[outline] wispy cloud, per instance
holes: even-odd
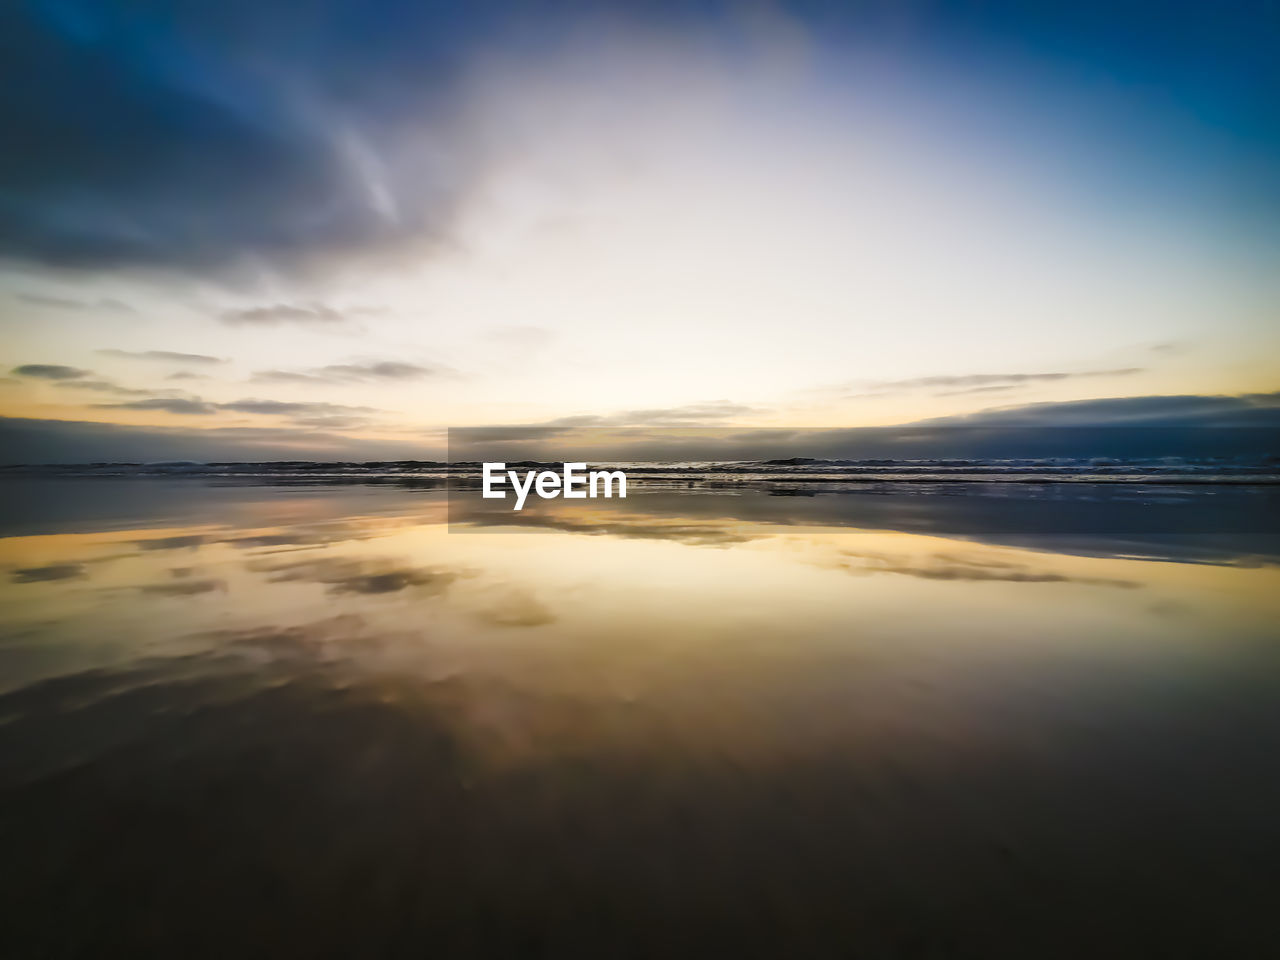
[[[124,387],[109,381],[101,380],[66,380],[57,384],[58,388],[62,389],[79,390],[123,396],[143,396],[151,394],[151,390]]]
[[[946,390],[941,395],[953,395],[964,393],[1011,389],[1030,384],[1055,382],[1071,380],[1130,376],[1145,371],[1141,366],[1085,371],[948,375],[932,376],[895,380],[863,382],[860,387],[874,394],[888,394],[921,390]]]
[[[451,370],[441,366],[427,366],[405,362],[384,360],[331,365],[303,370],[268,370],[255,372],[251,378],[254,382],[267,383],[330,384],[404,381],[451,374]]]
[[[209,415],[220,411],[292,418],[345,418],[378,412],[375,408],[318,402],[297,402],[250,398],[224,403],[211,402],[195,396],[151,396],[134,401],[94,404],[96,408],[147,411],[159,411],[183,415]],[[148,393],[148,391],[133,391],[103,383],[99,388],[104,392]],[[330,419],[322,425],[335,426]]]
[[[857,574],[890,573],[931,580],[980,582],[989,581],[1036,584],[1071,584],[1136,589],[1142,585],[1134,581],[1116,578],[1086,577],[1033,567],[1024,563],[978,555],[938,553],[926,558],[908,557],[866,552],[840,551],[840,559],[833,565]]]
[[[633,409],[606,415],[587,415],[566,417],[547,422],[546,426],[584,427],[591,426],[683,426],[718,425],[733,418],[759,413],[760,408],[724,401],[716,401],[674,407]]]
[[[91,310],[129,313],[134,312],[132,307],[122,301],[111,298],[104,298],[93,301],[89,301],[57,296],[38,294],[18,294],[18,300],[32,305],[57,309],[83,311]]]
[[[111,404],[95,404],[97,408],[145,411],[159,411],[182,415],[209,415],[217,412],[217,405],[195,398],[163,397],[152,397],[147,399]]]
[[[277,304],[245,309],[227,311],[221,314],[220,318],[223,323],[234,326],[275,326],[285,324],[320,325],[336,325],[346,321],[347,317],[344,313],[323,304],[297,304],[277,303]]]
[[[373,413],[377,412],[375,408],[334,404],[322,402],[293,402],[262,399],[243,399],[236,401],[217,405],[219,409],[244,413],[287,416],[343,415]]]
[[[225,358],[208,355],[160,350],[133,351],[111,348],[107,348],[96,351],[101,355],[132,359],[199,364],[218,364],[227,362]]]

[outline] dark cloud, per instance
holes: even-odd
[[[322,429],[334,429],[339,430],[359,427],[369,423],[368,418],[361,417],[334,415],[319,415],[317,416],[298,416],[293,418],[293,422],[297,425]]]
[[[319,558],[295,561],[255,561],[248,564],[250,570],[267,574],[270,582],[312,582],[326,585],[330,594],[356,593],[365,595],[396,593],[409,588],[419,588],[433,594],[443,593],[459,576],[453,571],[408,566],[393,560],[381,559],[358,560],[339,558]]]
[[[169,375],[164,379],[177,381],[182,380],[205,380],[209,378],[205,375],[187,371],[180,371]]]
[[[86,575],[83,564],[55,564],[39,567],[16,569],[11,575],[11,581],[15,583],[25,583],[46,582],[82,578]]]
[[[165,581],[141,585],[136,589],[143,593],[166,596],[190,596],[217,591],[226,592],[227,586],[224,581],[216,579],[179,579],[171,581]]]
[[[498,60],[513,37],[520,53],[560,52],[558,42],[616,11],[624,20],[739,41],[725,4],[642,3],[614,0],[593,4],[521,4],[484,0],[464,4],[407,0],[174,1],[160,5],[62,0],[0,5],[0,55],[5,71],[0,123],[10,147],[0,157],[0,255],[61,266],[159,266],[205,271],[239,265],[293,262],[311,255],[388,245],[409,238],[446,236],[478,166],[475,147],[454,129],[464,79],[471,79],[477,50]],[[1171,104],[1193,104],[1208,128],[1241,134],[1267,166],[1275,151],[1269,93],[1275,86],[1274,58],[1253,3],[1216,7],[1182,3],[1157,32],[1136,12],[1116,16],[1105,4],[1067,4],[1072,13],[1010,12],[1005,4],[975,15],[965,4],[931,4],[907,19],[929,38],[986,29],[1009,49],[1041,51],[1053,37],[1051,56],[1098,64],[1099,71],[1160,92]],[[880,4],[800,4],[792,12],[844,55],[847,36],[901,40],[898,17],[879,16]]]
[[[454,460],[597,460],[735,460],[798,457],[841,458],[1041,458],[1045,457],[1272,456],[1280,449],[1280,393],[1235,396],[1154,396],[1025,405],[887,427],[820,429],[735,430],[723,423],[696,424],[689,408],[676,408],[667,428],[629,427],[624,422],[663,411],[634,411],[609,417],[585,416],[540,424],[450,429],[449,444]],[[291,418],[295,423],[278,427],[232,427],[195,430],[16,418],[0,419],[0,449],[9,463],[184,459],[439,459],[442,452],[418,433],[396,442],[372,441],[324,431],[348,422],[322,418],[358,418],[375,411],[365,407],[255,399],[215,405],[196,398],[155,397],[103,407],[203,414],[218,410]],[[727,414],[733,405],[715,405],[703,414]]]
[[[85,377],[90,375],[91,371],[64,365],[48,364],[25,364],[12,369],[12,373],[25,377],[58,380],[67,380]]]
[[[274,326],[283,324],[328,325],[344,323],[347,319],[345,314],[325,305],[317,304],[306,305],[276,304],[267,306],[229,311],[224,312],[220,317],[223,323],[235,326]]]
[[[225,358],[207,355],[160,350],[132,351],[109,348],[96,351],[100,354],[115,357],[171,362],[201,364],[218,364],[226,362]]]
[[[175,461],[370,460],[441,459],[444,453],[413,437],[398,441],[374,440],[294,426],[251,426],[219,427],[140,426],[99,422],[0,417],[0,462],[12,464]]]
[[[682,417],[693,408],[677,408],[678,415],[659,420],[665,411],[634,411],[607,417],[581,416],[538,424],[450,429],[450,453],[454,460],[738,460],[798,457],[866,459],[1218,456],[1273,456],[1280,447],[1280,393],[1237,396],[1150,396],[1013,406],[892,426],[825,429],[780,428],[733,431],[729,423]],[[726,414],[732,405],[717,407]]]
[[[369,361],[345,364],[333,364],[304,371],[269,370],[256,372],[252,378],[255,382],[274,383],[300,383],[323,384],[398,381],[421,379],[446,373],[445,368],[424,366],[400,361]]]
[[[195,398],[161,397],[151,397],[146,399],[112,404],[95,404],[100,408],[121,409],[145,411],[161,411],[183,415],[210,415],[217,411],[217,405]]]
[[[180,549],[194,549],[204,544],[208,538],[202,535],[180,535],[176,536],[137,541],[136,546],[145,551],[162,551]]]
[[[1280,426],[1280,392],[1234,396],[1183,395],[1131,397],[1040,403],[986,410],[966,415],[954,416],[926,422],[960,425],[985,425],[1079,427],[1104,427],[1137,426],[1171,428],[1227,428]]]
[[[0,158],[0,255],[66,267],[159,266],[205,271],[251,262],[286,263],[314,253],[362,248],[435,233],[449,214],[455,187],[446,169],[448,150],[439,135],[429,145],[400,134],[443,116],[442,94],[457,71],[459,45],[487,22],[481,4],[463,11],[414,0],[300,0],[275,6],[251,0],[178,0],[153,16],[131,3],[6,3],[0,11],[0,48],[5,74],[0,120],[10,146]]]
[[[227,403],[213,403],[197,397],[182,397],[152,396],[145,399],[126,402],[94,405],[100,408],[161,411],[186,415],[208,415],[220,411],[292,417],[324,417],[371,413],[376,412],[374,408],[334,404],[322,402],[294,402],[263,399],[243,399]]]
[[[294,402],[259,399],[243,399],[238,401],[216,405],[219,409],[244,413],[289,416],[344,415],[372,413],[377,411],[373,408],[358,406],[350,406],[320,402]]]

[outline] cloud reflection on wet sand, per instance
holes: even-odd
[[[242,505],[192,524],[1,538],[0,828],[7,852],[1,893],[14,908],[9,940],[18,955],[137,948],[216,955],[462,954],[836,956],[855,948],[867,955],[1073,956],[1100,946],[1141,956],[1153,933],[1168,945],[1245,943],[1269,915],[1267,842],[1280,793],[1275,678],[1276,567],[1155,562],[797,522],[782,524],[630,503],[484,531],[446,525],[435,494],[419,494],[392,510],[349,513],[349,501],[311,496],[297,523],[247,523]]]

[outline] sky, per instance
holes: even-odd
[[[1163,3],[471,3],[347,0],[133,2],[36,0],[0,12],[0,345],[0,461],[439,458],[448,427],[558,425],[837,430],[920,423],[1195,423],[1227,411],[1280,423],[1280,7],[1271,2]]]

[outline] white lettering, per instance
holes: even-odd
[[[505,479],[501,474],[505,469],[505,463],[497,462],[484,462],[483,467],[483,498],[489,498],[493,499],[506,497],[506,491],[494,490],[494,485],[504,483]]]
[[[538,474],[536,482],[536,489],[539,496],[544,499],[554,498],[558,495],[561,484],[561,477],[552,471],[544,471]]]
[[[505,470],[506,464],[499,462],[485,462],[482,466],[482,497],[489,499],[504,499],[508,495],[502,487],[509,482],[515,492],[514,510],[522,510],[530,493],[535,490],[541,499],[552,499],[562,496],[567,499],[595,498],[599,496],[627,498],[627,478],[623,471],[586,471],[586,462],[565,462],[562,474],[549,470],[540,471],[528,470],[522,475],[518,470]]]
[[[612,485],[615,480],[619,483],[619,497],[626,498],[626,476],[622,471],[594,471],[589,474],[590,494],[593,498],[597,496],[597,480],[602,481],[604,486],[604,497],[608,498],[612,497]]]
[[[586,467],[585,462],[565,462],[564,467],[564,489],[563,496],[567,499],[580,499],[588,496],[585,486],[585,478],[573,471],[585,471]],[[575,483],[583,485],[577,489],[573,488]]]
[[[524,485],[522,487],[519,481],[519,477],[516,471],[508,471],[512,485],[516,491],[517,497],[516,503],[514,509],[520,511],[534,482],[535,472],[531,470],[527,472]]]

